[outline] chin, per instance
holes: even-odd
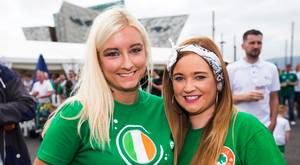
[[[258,57],[260,53],[261,52],[255,52],[250,55],[253,57]]]
[[[134,91],[138,89],[139,85],[140,84],[136,84],[135,85],[131,85],[120,87],[124,90],[122,91]]]
[[[192,113],[197,113],[203,111],[198,109],[196,110],[197,109],[193,109],[191,110],[187,110],[187,112]]]
[[[192,113],[198,112],[202,110],[200,108],[192,107],[186,107],[188,108],[184,108],[187,112]]]

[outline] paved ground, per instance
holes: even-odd
[[[290,141],[287,146],[286,151],[286,155],[287,165],[299,165],[300,163],[300,120],[299,118],[296,122],[298,123],[294,126],[292,126],[292,129]]]
[[[290,141],[286,148],[286,155],[287,165],[299,165],[300,163],[300,121],[299,118],[296,122],[298,123],[294,126],[292,126],[292,130],[291,137]],[[31,155],[31,159],[34,160],[36,152],[40,143],[41,142],[37,139],[26,138],[27,146],[28,144],[29,151]]]
[[[34,160],[36,156],[36,152],[40,144],[40,140],[37,139],[27,138],[25,140],[27,144],[28,149],[31,157],[32,163],[33,161]]]

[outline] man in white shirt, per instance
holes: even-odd
[[[36,74],[36,77],[38,81],[37,80],[34,84],[31,92],[33,96],[37,98],[39,104],[40,103],[50,103],[51,101],[51,96],[54,91],[53,87],[52,86],[50,81],[45,79],[47,78],[46,77],[44,72],[38,70]]]
[[[233,100],[239,111],[247,112],[255,116],[272,131],[273,131],[276,125],[277,109],[279,101],[277,91],[281,90],[280,89],[280,85],[278,72],[277,67],[273,64],[269,62],[263,60],[259,58],[262,46],[262,41],[263,35],[260,31],[252,29],[254,30],[249,30],[244,33],[242,47],[245,52],[245,57],[239,61],[229,64],[227,68],[233,93]]]

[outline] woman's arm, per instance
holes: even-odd
[[[33,164],[34,165],[48,165],[48,164],[44,162],[37,158],[36,158]]]
[[[37,158],[34,164],[45,164],[44,162],[51,164],[70,164],[74,158],[79,149],[82,140],[77,132],[77,128],[79,119],[71,119],[79,113],[82,106],[77,103],[68,104],[63,107],[54,117],[50,125],[45,134],[37,152]],[[84,136],[86,135],[81,135]]]

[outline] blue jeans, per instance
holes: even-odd
[[[281,104],[285,105],[286,99],[288,102],[288,109],[289,121],[295,121],[294,116],[294,101],[295,95],[293,92],[292,94],[283,96],[280,97],[280,104]]]

